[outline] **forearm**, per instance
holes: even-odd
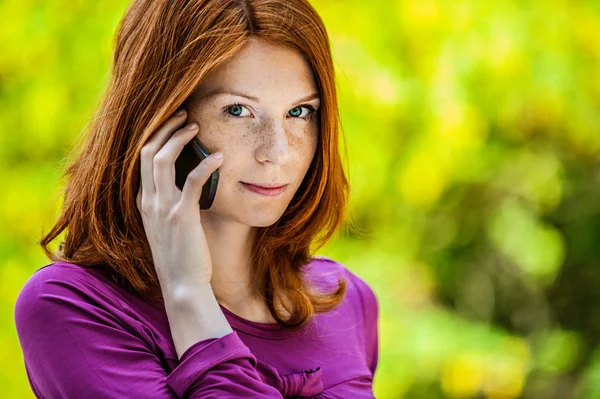
[[[182,354],[195,343],[210,338],[219,338],[233,332],[217,301],[211,286],[209,284],[201,287],[190,287],[180,286],[176,289],[163,292],[163,298],[172,336],[178,357],[181,358]]]

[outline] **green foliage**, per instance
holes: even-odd
[[[350,156],[351,212],[361,234],[344,234],[320,251],[347,265],[374,288],[380,303],[380,363],[374,385],[377,398],[600,398],[600,289],[599,250],[600,232],[600,3],[596,1],[400,1],[312,0],[329,30],[336,63],[343,126]],[[40,2],[27,0],[0,2],[2,54],[0,68],[0,170],[4,188],[0,201],[0,344],[0,380],[5,398],[31,398],[12,317],[14,299],[30,274],[48,262],[35,242],[51,225],[59,209],[60,168],[92,114],[108,75],[114,30],[126,6],[125,0]]]

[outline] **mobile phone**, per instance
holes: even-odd
[[[195,137],[185,145],[175,163],[176,176],[175,181],[178,188],[182,190],[188,175],[192,170],[198,166],[201,161],[210,155],[209,151],[204,147],[197,137]],[[203,186],[201,196],[199,201],[200,209],[209,209],[212,205],[216,194],[219,177],[219,171],[217,168],[211,175],[207,181]]]

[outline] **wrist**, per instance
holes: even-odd
[[[183,283],[171,284],[165,287],[162,287],[162,293],[164,299],[174,303],[183,303],[209,300],[214,298],[216,301],[216,298],[210,282],[204,283],[205,282],[197,284]]]

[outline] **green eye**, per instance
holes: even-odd
[[[310,119],[315,111],[314,107],[308,104],[307,104],[295,107],[289,111],[289,115],[295,118],[299,118],[307,120]],[[302,110],[304,108],[308,111],[304,114],[302,114]]]
[[[294,118],[299,118],[305,120],[310,120],[313,115],[316,111],[312,105],[308,104],[304,104],[293,108],[288,112],[288,115]],[[240,117],[251,116],[251,114],[246,107],[241,104],[237,103],[238,104],[232,104],[225,108],[223,112],[229,115],[236,117]],[[306,109],[306,112],[303,112],[303,109]],[[246,110],[246,114],[244,114],[244,110]]]
[[[299,117],[302,113],[301,107],[294,107],[290,112],[291,115],[295,117]],[[294,112],[295,111],[297,112]]]
[[[243,107],[242,106],[238,104],[235,104],[227,108],[228,113],[229,113],[234,116],[240,116],[242,112]]]

